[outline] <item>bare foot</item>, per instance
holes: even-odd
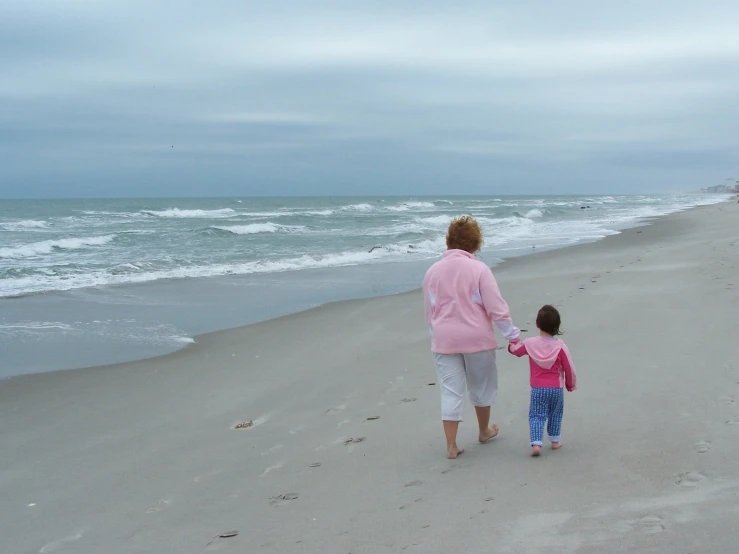
[[[464,453],[464,449],[458,449],[457,447],[453,447],[448,450],[448,459],[455,459],[460,455]]]
[[[532,449],[531,455],[532,457],[536,457],[540,456],[541,450],[541,446],[537,445],[534,445]]]
[[[551,444],[551,448],[554,450],[556,450],[562,447],[561,443],[558,442],[554,442]]]
[[[485,432],[481,432],[479,436],[479,443],[485,443],[495,438],[498,434],[499,430],[499,425],[493,424]]]

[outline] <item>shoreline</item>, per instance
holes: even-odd
[[[412,288],[396,292],[357,296],[351,295],[347,298],[322,302],[292,311],[277,310],[277,315],[237,325],[194,334],[181,341],[181,346],[168,349],[168,351],[151,355],[135,356],[129,359],[107,363],[94,364],[57,369],[36,371],[5,376],[0,378],[0,382],[7,380],[30,376],[61,372],[77,371],[120,366],[132,363],[158,359],[190,351],[195,348],[202,339],[214,334],[231,332],[272,321],[295,316],[332,305],[391,297],[396,297],[415,293],[420,290],[420,285]],[[702,210],[727,203],[730,199],[720,203],[695,206],[669,214],[641,219],[629,226],[618,229],[616,233],[593,240],[589,240],[563,246],[545,247],[540,250],[507,257],[496,257],[492,264],[484,260],[494,271],[497,276],[505,273],[507,269],[532,258],[541,259],[565,251],[588,248],[596,249],[607,241],[627,240],[633,234],[641,234],[643,229],[659,225],[673,217],[696,210]],[[390,264],[371,264],[365,265],[334,268],[327,271],[344,270],[363,270],[385,266]],[[129,287],[160,287],[168,285],[167,281],[159,281],[151,283],[115,286],[124,291]],[[321,269],[308,269],[303,271],[310,275],[319,275],[327,270]],[[422,262],[411,262],[416,265],[430,266],[437,258],[433,258]],[[15,301],[20,298],[13,297],[5,300]],[[33,296],[40,296],[57,293],[53,292]],[[208,279],[219,279],[213,276]]]

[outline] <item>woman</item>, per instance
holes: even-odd
[[[496,344],[493,321],[507,340],[516,342],[521,332],[512,323],[507,304],[503,299],[490,268],[473,256],[482,246],[482,233],[474,217],[464,216],[451,221],[446,238],[447,250],[441,259],[428,270],[423,283],[426,319],[432,336],[431,348],[435,362],[440,386],[443,427],[447,443],[448,459],[454,459],[464,451],[457,446],[456,440],[459,423],[463,418],[465,385],[469,391],[470,400],[475,407],[479,428],[479,442],[484,443],[490,441],[499,433],[498,425],[489,425],[491,407],[497,394],[497,370],[495,358]]]

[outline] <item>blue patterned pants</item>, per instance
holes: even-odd
[[[544,425],[547,424],[547,434],[551,442],[559,442],[561,434],[561,426],[563,415],[564,397],[562,388],[531,388],[531,395],[529,415],[531,445],[542,445]]]

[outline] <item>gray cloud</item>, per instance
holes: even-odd
[[[106,196],[203,194],[390,194],[588,192],[689,189],[716,183],[735,172],[739,156],[735,135],[739,116],[739,6],[730,1],[585,1],[493,3],[485,2],[357,2],[185,2],[11,0],[0,5],[0,196]]]

